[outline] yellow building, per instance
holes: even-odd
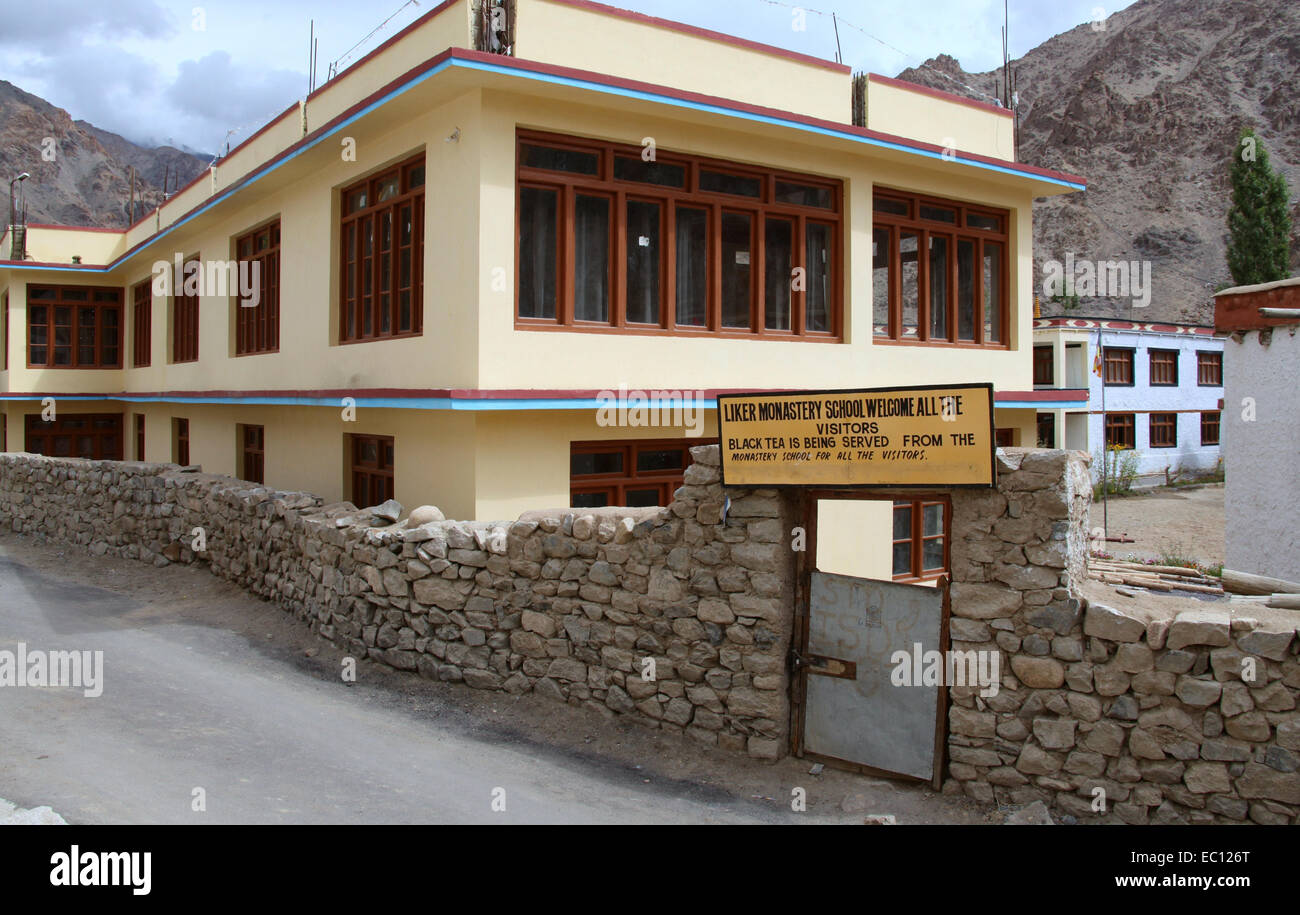
[[[1031,220],[1033,199],[1082,189],[1082,179],[1013,162],[1010,112],[802,55],[581,0],[516,0],[502,20],[503,33],[484,34],[479,0],[450,0],[283,113],[127,231],[28,226],[25,261],[0,261],[5,347],[0,398],[7,450],[201,464],[207,470],[367,504],[391,495],[408,506],[432,502],[453,518],[511,518],[539,506],[666,503],[690,459],[684,448],[716,435],[715,395],[720,391],[814,389],[977,382],[995,385],[1000,442],[1033,444],[1036,411],[1049,408],[1032,395]]]

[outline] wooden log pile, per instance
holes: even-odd
[[[1089,577],[1113,585],[1145,588],[1154,591],[1166,592],[1177,590],[1219,595],[1223,595],[1223,586],[1219,579],[1206,575],[1195,569],[1177,566],[1150,565],[1126,561],[1089,558]]]

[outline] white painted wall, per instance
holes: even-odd
[[[1223,418],[1224,459],[1227,472],[1225,487],[1226,566],[1235,570],[1300,581],[1300,527],[1294,510],[1300,503],[1300,407],[1297,402],[1300,373],[1300,335],[1292,328],[1276,327],[1268,346],[1261,346],[1259,332],[1249,332],[1239,344],[1229,339],[1225,344],[1225,408]]]

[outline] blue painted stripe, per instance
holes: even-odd
[[[355,398],[356,408],[376,408],[480,412],[497,411],[594,410],[609,405],[595,398],[553,399],[516,399],[482,400],[454,398]],[[240,405],[280,405],[342,408],[342,398],[288,397],[222,397],[148,396],[127,394],[75,396],[45,393],[41,394],[22,394],[0,397],[0,404],[9,401],[40,401],[47,397],[61,398],[76,402],[176,403],[183,404]],[[717,408],[716,398],[679,401],[654,399],[646,402],[647,409],[657,410],[681,408],[713,410]]]

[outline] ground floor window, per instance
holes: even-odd
[[[55,457],[71,457],[101,460],[123,460],[123,414],[66,414],[46,423],[38,413],[26,416],[26,450],[32,453]]]
[[[187,418],[173,418],[173,462],[182,466],[188,466],[190,462],[189,435],[189,426]]]
[[[1150,448],[1171,448],[1177,445],[1177,413],[1172,413],[1150,413],[1149,436]]]
[[[240,461],[239,474],[240,479],[260,484],[264,484],[264,427],[260,425],[242,425],[237,425],[237,442],[239,446]]]
[[[1015,444],[1015,430],[1012,428],[997,428],[995,431],[995,443],[996,447],[1013,447]]]
[[[1131,413],[1112,413],[1105,415],[1105,432],[1106,448],[1117,447],[1121,449],[1135,449],[1135,415]]]
[[[1206,446],[1216,446],[1220,444],[1220,427],[1221,415],[1220,411],[1206,411],[1201,413],[1201,445]]]
[[[937,578],[945,572],[948,566],[948,530],[950,522],[950,511],[948,502],[919,499],[908,501],[894,501],[893,506],[893,580],[921,580]]]
[[[394,474],[395,440],[392,436],[350,435],[350,452],[351,502],[361,508],[378,505],[394,497]]]
[[[1054,413],[1037,413],[1037,446],[1041,448],[1056,448],[1056,418]]]
[[[570,471],[572,507],[591,508],[609,506],[639,507],[668,506],[675,490],[682,485],[685,469],[691,464],[690,447],[715,443],[716,439],[686,439],[580,442],[571,443]]]
[[[134,414],[135,457],[137,461],[145,461],[145,416],[142,414]]]

